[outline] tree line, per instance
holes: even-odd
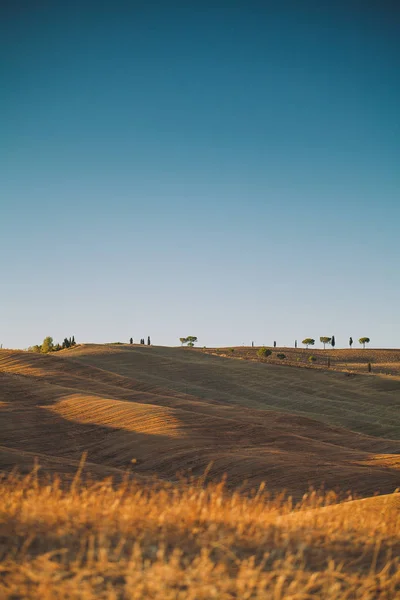
[[[147,345],[151,346],[151,340],[150,336],[148,336],[147,341]],[[145,345],[145,338],[141,338],[140,340],[140,344],[143,345]],[[134,344],[134,340],[132,336],[129,341],[130,344]]]
[[[53,352],[72,347],[76,345],[75,337],[73,336],[68,338],[64,338],[62,344],[54,344],[54,339],[50,336],[46,336],[41,344],[34,345],[28,348],[28,351],[39,353],[48,353]]]
[[[326,344],[330,344],[334,348],[336,344],[335,340],[335,336],[330,337],[326,336],[321,336],[320,341],[323,345],[325,350]],[[310,346],[315,346],[315,339],[311,338],[305,338],[302,342],[303,345],[306,345],[306,349]],[[364,349],[366,344],[370,343],[370,337],[362,337],[358,339],[361,346],[362,344]],[[349,339],[349,345],[351,349],[354,342],[351,336]],[[297,343],[295,343],[295,347],[297,347]]]

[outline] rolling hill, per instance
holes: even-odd
[[[219,480],[226,473],[228,486],[256,487],[264,480],[271,491],[285,489],[298,498],[311,486],[351,491],[364,496],[377,492],[390,493],[400,484],[400,381],[383,377],[351,376],[341,372],[294,368],[226,358],[188,349],[121,345],[83,345],[47,356],[18,351],[0,350],[0,469],[10,470],[15,466],[28,473],[37,457],[44,471],[74,473],[83,452],[87,453],[86,469],[93,477],[122,476],[127,469],[143,477],[151,477],[174,481],[178,473],[199,476],[209,467],[208,478]]]

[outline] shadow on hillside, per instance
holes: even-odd
[[[352,449],[352,434],[297,416],[256,411],[251,421],[252,410],[242,409],[248,414],[242,419],[238,408],[227,418],[218,416],[218,407],[210,407],[216,411],[214,415],[188,410],[175,410],[174,415],[179,421],[186,436],[174,438],[166,435],[144,433],[111,426],[80,422],[65,418],[50,409],[60,400],[72,397],[68,389],[52,384],[50,378],[8,375],[3,373],[1,377],[0,436],[2,446],[23,453],[29,453],[27,460],[30,465],[34,455],[44,455],[52,459],[79,461],[83,452],[88,452],[87,461],[100,466],[95,476],[109,475],[101,467],[116,468],[173,480],[178,472],[200,476],[212,461],[210,477],[220,479],[227,472],[229,485],[233,487],[247,480],[247,487],[255,487],[266,479],[268,488],[276,491],[285,488],[297,497],[304,493],[311,484],[318,487],[324,483],[327,488],[351,489],[358,494],[368,495],[377,491],[390,493],[398,484],[398,470],[377,464],[373,466],[365,463],[369,457],[368,452],[381,452],[390,445],[393,451],[400,452],[400,443],[364,438],[365,449]],[[82,393],[88,395],[88,382],[82,381]],[[4,468],[11,467],[9,453]]]
[[[213,404],[226,404],[264,410],[273,410],[299,414],[371,435],[395,439],[400,439],[400,399],[394,393],[400,390],[400,382],[365,376],[348,377],[347,373],[307,369],[299,369],[213,356],[185,349],[147,348],[142,351],[122,347],[112,354],[105,349],[75,357],[76,362],[88,366],[100,367],[105,371],[116,373],[126,378],[136,377],[149,385],[155,384],[178,394],[186,393]],[[377,401],[376,392],[383,392]]]

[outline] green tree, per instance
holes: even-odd
[[[359,339],[359,343],[363,345],[363,348],[365,348],[365,344],[370,342],[370,338],[366,337],[363,337]]]
[[[42,351],[40,345],[35,345],[28,348],[28,351],[32,352],[39,353]]]
[[[268,349],[264,347],[262,348],[261,348],[257,351],[257,355],[261,358],[266,358],[272,354],[271,350]]]
[[[313,346],[315,344],[315,340],[311,338],[305,338],[302,342],[302,344],[306,345],[307,350],[309,345]]]
[[[331,340],[332,341],[330,342],[333,349],[335,346],[335,336],[332,336]]]
[[[43,341],[41,348],[41,352],[44,353],[48,353],[54,350],[53,338],[51,336],[47,336]]]
[[[74,336],[72,336],[71,346],[75,346],[76,344]]]
[[[349,339],[349,344],[350,348],[352,348],[353,342],[353,340],[351,336]]]
[[[194,345],[198,340],[199,339],[195,336],[188,336],[185,338],[179,338],[180,341],[182,345],[187,344],[187,346],[191,347],[195,346]]]
[[[324,349],[325,349],[326,344],[327,344],[331,343],[332,339],[331,337],[326,337],[322,336],[324,337],[320,337],[320,342],[323,343]]]

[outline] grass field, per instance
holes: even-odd
[[[393,376],[342,372],[338,369],[298,368],[253,359],[253,349],[217,350],[111,345],[84,345],[49,355],[0,350],[0,469],[4,473],[0,488],[0,598],[108,598],[227,598],[358,598],[367,599],[400,597],[400,583],[395,561],[399,553],[399,533],[400,439],[400,378]],[[78,467],[84,453],[85,464]]]
[[[32,598],[39,600],[66,599],[205,599],[305,599],[318,598],[326,600],[361,599],[395,599],[400,595],[399,555],[400,551],[400,494],[338,504],[334,495],[307,494],[296,507],[291,500],[280,497],[270,498],[262,488],[251,496],[226,492],[222,485],[208,485],[203,481],[174,485],[126,481],[115,487],[110,482],[82,483],[78,478],[65,488],[58,479],[41,483],[34,474],[24,480],[13,477],[3,480],[0,489],[1,556],[0,571],[0,597],[5,599]]]

